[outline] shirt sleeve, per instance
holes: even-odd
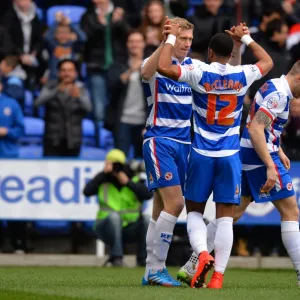
[[[278,92],[274,92],[269,95],[263,100],[262,104],[259,109],[260,110],[269,116],[272,120],[272,121],[286,109],[287,101],[287,100],[286,96],[282,93]]]
[[[253,64],[255,65],[243,65],[242,67],[246,77],[248,87],[249,86],[253,83],[253,82],[258,80],[262,78],[262,74],[261,70],[257,64]]]
[[[142,62],[141,69],[142,70],[146,63],[149,59],[150,57],[147,58],[143,60],[145,61]],[[148,79],[148,81],[143,79],[142,77],[142,82],[146,82],[146,83],[150,81]],[[154,77],[157,72],[153,75],[152,79]]]
[[[179,82],[185,82],[191,85],[191,86],[195,86],[198,84],[202,77],[205,63],[202,62],[197,60],[193,60],[193,64],[185,65],[178,65],[180,73],[180,75],[178,79]]]

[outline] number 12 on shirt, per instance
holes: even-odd
[[[232,94],[231,95],[221,94],[223,95],[208,94],[207,112],[206,121],[207,119],[207,124],[211,125],[218,124],[216,125],[227,126],[231,126],[234,122],[234,117],[228,117],[229,115],[233,113],[237,106],[237,96]],[[217,119],[215,124],[215,118],[217,105],[218,101],[227,102],[228,102],[228,105],[224,107],[219,111]]]

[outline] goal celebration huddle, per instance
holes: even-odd
[[[158,49],[142,63],[141,74],[148,103],[148,116],[144,138],[143,150],[149,190],[154,191],[153,211],[146,237],[147,251],[146,269],[141,285],[180,286],[182,281],[194,288],[204,288],[219,289],[223,287],[224,277],[233,244],[233,225],[242,215],[252,200],[258,203],[271,201],[281,215],[281,231],[282,241],[295,268],[298,283],[300,287],[300,250],[299,211],[289,171],[290,162],[280,146],[280,138],[284,126],[288,119],[290,100],[300,97],[300,61],[294,64],[288,74],[267,81],[257,92],[252,102],[245,128],[240,139],[240,126],[244,97],[252,84],[267,74],[273,67],[273,61],[266,51],[252,39],[245,23],[235,26],[223,33],[219,33],[213,36],[207,49],[209,64],[187,56],[192,46],[193,36],[193,24],[182,18],[169,19],[166,17],[163,33],[163,41]],[[187,231],[193,252],[188,262],[179,269],[176,280],[170,276],[165,263],[172,240],[174,226],[185,205],[187,212]],[[206,226],[203,216],[207,200],[212,193],[216,208],[216,218]],[[250,48],[257,62],[251,65],[241,65],[241,49],[242,44]],[[211,270],[213,276],[207,276]],[[214,257],[210,254],[214,249]]]

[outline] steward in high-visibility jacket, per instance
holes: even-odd
[[[112,251],[110,261],[117,266],[123,255],[123,238],[131,235],[138,239],[139,235],[143,244],[145,239],[147,229],[147,225],[143,223],[146,219],[141,214],[141,203],[145,200],[152,198],[153,194],[149,192],[143,181],[139,177],[125,162],[126,158],[124,153],[117,149],[113,149],[107,155],[104,170],[96,175],[85,187],[83,192],[85,196],[97,195],[99,200],[100,208],[97,215],[97,220],[95,226],[95,231],[98,237],[106,243],[110,245]],[[137,258],[139,263],[146,258],[146,247],[141,247],[144,248],[139,257]]]

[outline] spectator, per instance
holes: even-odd
[[[140,73],[140,68],[142,63],[145,45],[145,40],[143,35],[138,31],[133,31],[128,35],[127,42],[127,50],[129,54],[129,59],[127,64],[117,63],[117,62],[113,64],[108,72],[108,82],[111,100],[106,116],[106,126],[115,133],[116,147],[124,151],[127,157],[128,155],[131,144],[134,146],[134,153],[136,158],[142,158],[142,145],[143,141],[142,132],[145,127],[147,103],[144,96]]]
[[[152,0],[144,7],[144,15],[140,29],[142,33],[146,38],[146,43],[145,56],[147,57],[151,55],[156,49],[160,44],[162,40],[162,36],[161,34],[165,19],[165,10],[164,5],[161,1],[157,0]]]
[[[10,54],[11,54],[13,47],[12,43],[11,38],[5,27],[1,26],[0,27],[0,63],[4,57]]]
[[[8,96],[1,92],[2,86],[0,86],[0,158],[17,158],[19,155],[18,139],[24,134],[24,119],[21,107],[16,100]],[[8,232],[11,244],[15,253],[24,253],[27,247],[26,244],[26,222],[21,222],[10,221],[6,223],[8,227]]]
[[[80,154],[82,131],[82,120],[85,116],[87,112],[91,111],[91,102],[87,90],[84,88],[83,83],[76,81],[78,75],[75,62],[71,60],[64,60],[58,63],[58,81],[49,81],[42,90],[40,95],[36,101],[35,105],[37,106],[45,104],[46,106],[44,145],[44,156],[72,156],[76,157]]]
[[[88,81],[90,91],[93,103],[93,108],[94,116],[96,121],[100,121],[104,120],[105,108],[107,101],[106,79],[107,71],[115,59],[125,61],[124,52],[124,45],[127,43],[125,39],[128,26],[124,19],[124,10],[119,7],[114,7],[113,3],[109,0],[93,0],[94,7],[86,12],[83,16],[81,22],[81,27],[87,36],[87,40],[84,51],[84,59],[87,65]]]
[[[13,0],[13,8],[9,9],[1,21],[3,26],[6,27],[12,40],[14,54],[19,55],[25,70],[27,73],[27,84],[29,88],[33,89],[35,85],[38,63],[37,56],[43,45],[43,38],[42,34],[43,32],[42,25],[36,14],[36,6],[32,0]]]
[[[21,67],[17,56],[7,56],[1,61],[0,66],[0,73],[2,77],[2,92],[8,96],[17,100],[20,105],[24,109],[25,88],[24,86],[26,77],[26,73]]]
[[[294,99],[290,104],[290,115],[289,120],[287,125],[284,129],[282,137],[282,141],[283,145],[282,146],[287,156],[292,160],[300,161],[300,103],[299,99]]]
[[[78,26],[71,24],[71,20],[60,12],[56,13],[56,19],[57,23],[50,28],[45,37],[48,51],[50,56],[49,61],[49,80],[57,79],[57,66],[59,62],[64,59],[70,59],[74,60],[78,59],[78,56],[80,48],[80,43],[85,42],[86,36],[84,32]],[[46,81],[46,78],[43,79]]]
[[[282,20],[283,18],[284,13],[282,7],[279,5],[270,5],[263,10],[263,13],[258,27],[251,27],[250,30],[251,35],[254,40],[259,43],[265,39],[265,34],[268,23],[274,20]]]
[[[300,4],[295,0],[285,0],[283,1],[282,2],[282,7],[286,14],[286,21],[289,26],[300,23]]]
[[[1,92],[2,88],[1,85],[0,94],[0,157],[14,158],[19,156],[18,140],[24,133],[24,120],[22,111],[20,106],[15,99],[8,96]]]
[[[129,166],[125,164],[126,158],[125,154],[121,151],[117,149],[113,149],[107,155],[103,172],[98,173],[85,187],[83,192],[85,196],[98,195],[100,206],[95,227],[96,236],[110,246],[111,250],[109,261],[115,266],[123,266],[123,243],[136,241],[138,243],[137,252],[137,263],[142,266],[145,265],[146,253],[146,233],[149,222],[149,218],[140,214],[141,202],[152,197],[152,193],[149,192],[143,181],[133,171]]]
[[[223,32],[230,27],[235,23],[232,12],[228,13],[225,6],[223,4],[223,0],[204,0],[202,5],[196,6],[194,14],[187,19],[194,24],[194,35],[193,44],[192,48],[194,52],[197,52],[201,54],[206,57],[208,45],[210,40],[213,35],[219,32]]]
[[[272,59],[275,63],[273,68],[264,78],[253,83],[253,84],[249,90],[249,94],[252,99],[257,91],[263,84],[266,81],[270,79],[279,77],[287,72],[290,65],[291,57],[290,53],[286,50],[286,44],[288,33],[288,27],[284,21],[276,19],[268,23],[266,29],[265,35],[265,39],[260,42],[261,46],[268,52]],[[246,51],[243,57],[243,64],[251,64],[255,62],[253,55]]]

